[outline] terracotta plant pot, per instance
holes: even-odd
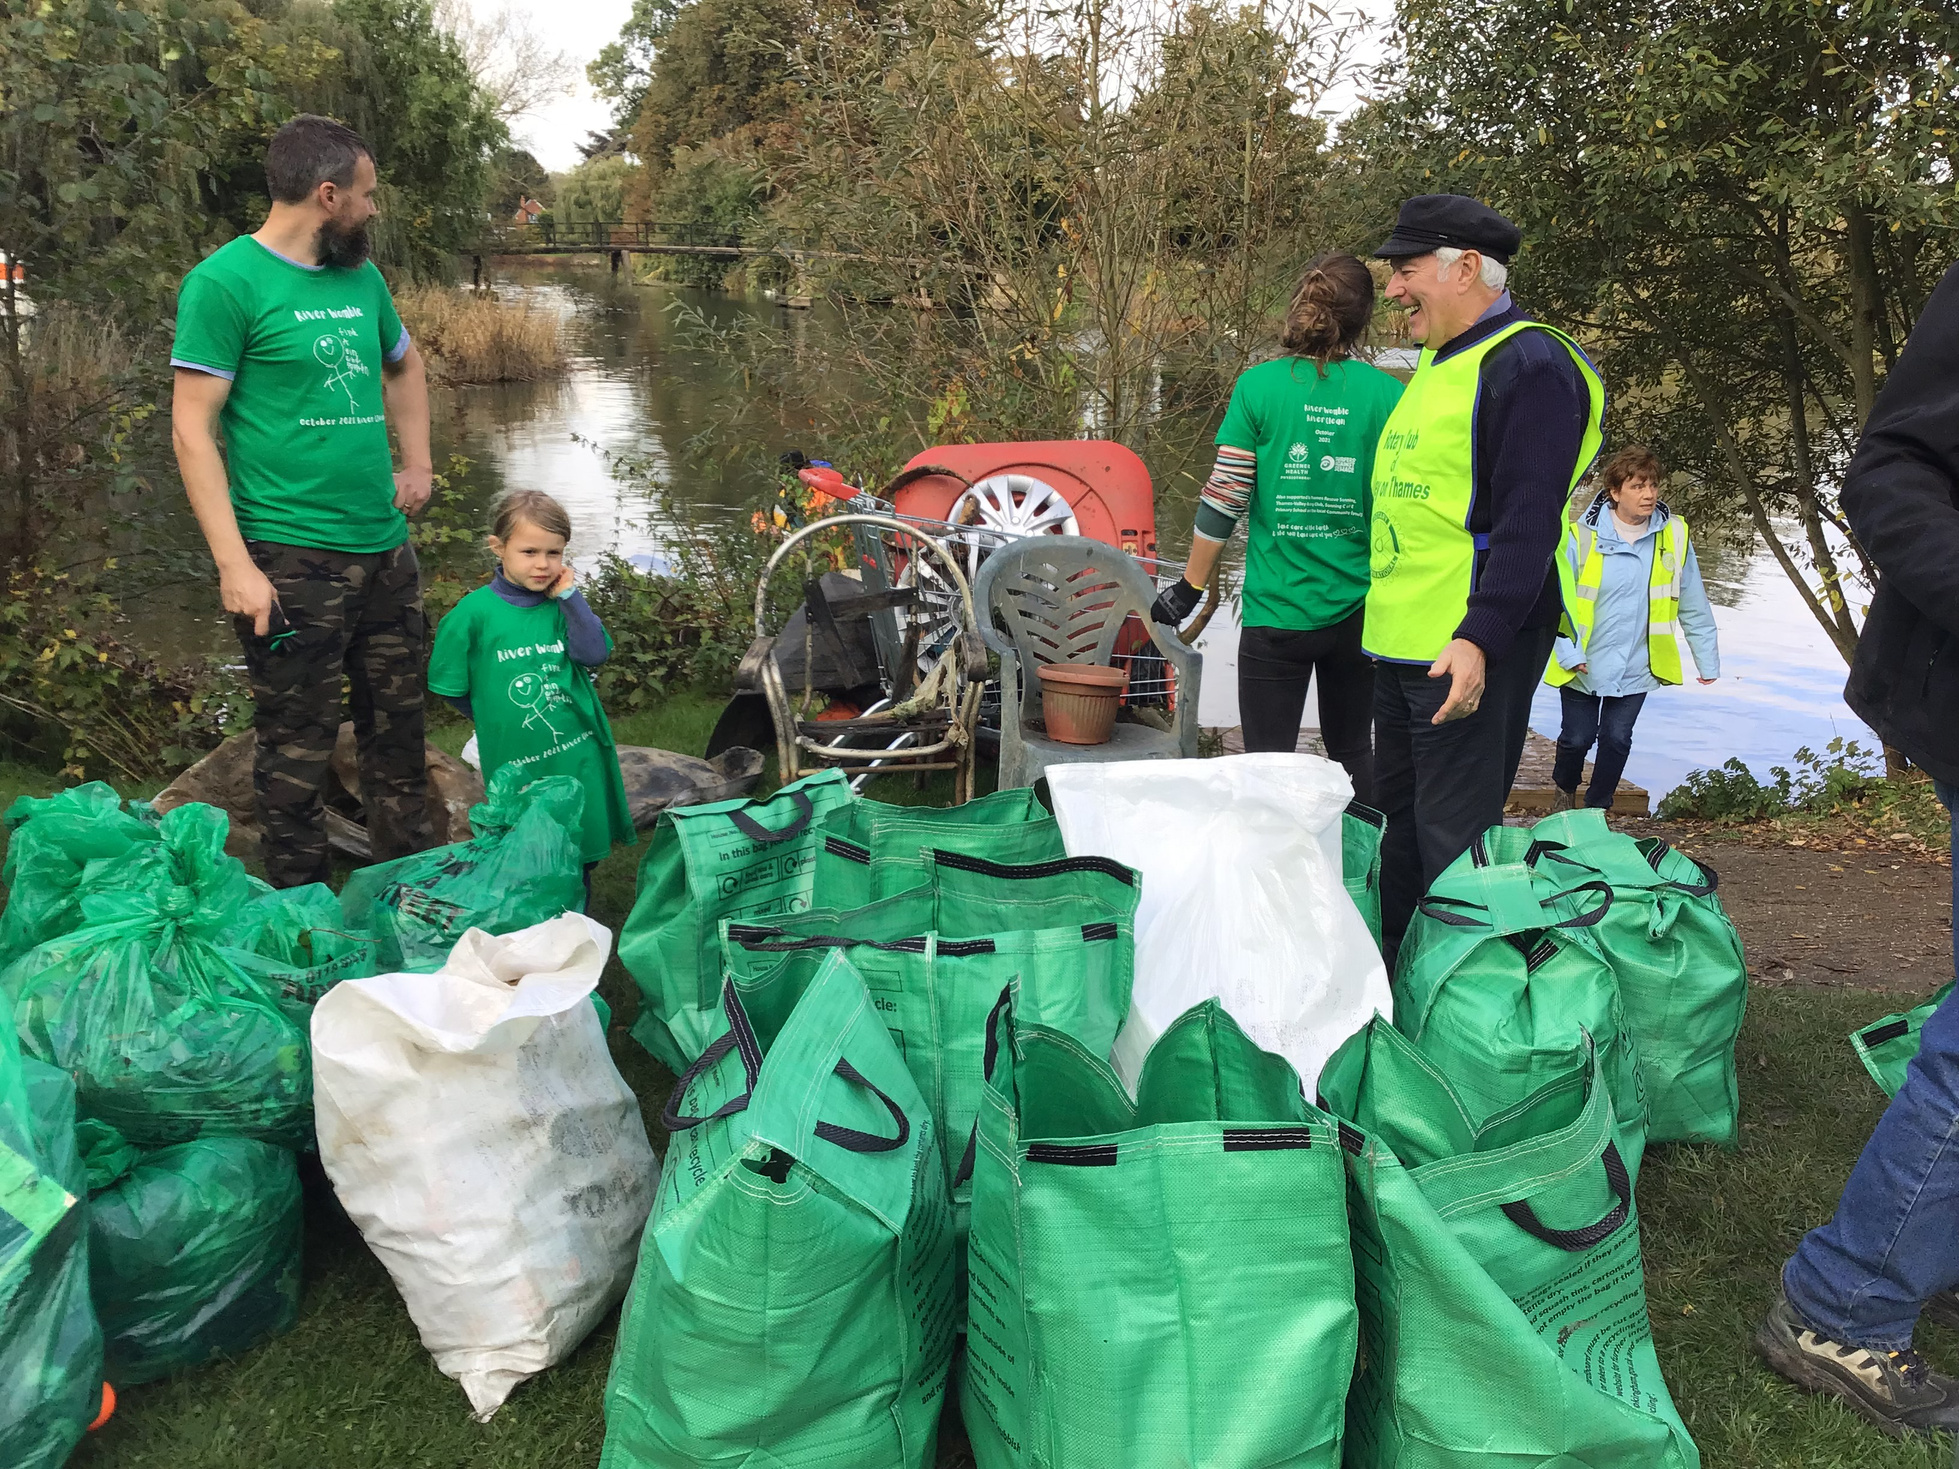
[[[1126,670],[1110,666],[1066,663],[1052,663],[1039,666],[1044,718],[1049,737],[1062,742],[1085,745],[1108,743],[1121,699],[1130,678]]]

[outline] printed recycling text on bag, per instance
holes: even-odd
[[[324,883],[258,894],[242,908],[238,921],[223,937],[229,957],[278,995],[309,1004],[342,979],[373,976],[380,943],[370,935],[348,930],[340,901]]]
[[[855,799],[843,772],[829,769],[792,782],[761,801],[734,800],[662,812],[639,868],[637,898],[620,936],[620,960],[636,980],[643,1000],[631,1034],[675,1073],[685,1070],[720,1030],[720,925],[723,920],[762,921],[773,915],[798,913],[810,908],[821,820],[830,810]]]
[[[145,885],[96,887],[82,897],[84,925],[40,945],[0,973],[0,990],[14,998],[13,1017],[25,1051],[75,1077],[83,1113],[113,1125],[138,1147],[158,1147],[206,1136],[253,1137],[291,1147],[304,1147],[311,1138],[311,1083],[305,1031],[266,988],[218,945],[258,886],[223,849],[229,822],[221,810],[194,802],[165,813],[160,826],[161,877]]]
[[[1622,1158],[1636,1177],[1646,1146],[1646,1111],[1637,1044],[1627,1021],[1614,973],[1591,937],[1614,902],[1612,888],[1591,869],[1558,863],[1535,872],[1526,862],[1496,862],[1481,836],[1438,877],[1417,909],[1401,949],[1395,977],[1395,1023],[1452,1083],[1479,1119],[1522,1102],[1568,1068],[1571,1049],[1590,1035],[1612,1100]]]
[[[1658,838],[1637,839],[1609,830],[1603,810],[1576,810],[1547,817],[1532,828],[1492,828],[1487,838],[1524,854],[1542,872],[1565,860],[1586,864],[1611,884],[1615,901],[1592,935],[1616,975],[1626,1019],[1637,1045],[1648,1113],[1647,1132],[1652,1141],[1680,1140],[1733,1145],[1740,1136],[1735,1048],[1747,1003],[1747,974],[1740,937],[1716,894],[1717,874]]]
[[[1352,796],[1351,782],[1337,764],[1306,754],[1250,754],[1214,759],[1060,765],[1047,771],[1056,812],[1071,855],[1105,855],[1142,871],[1144,884],[1136,931],[1138,959],[1134,1003],[1113,1055],[1117,1073],[1133,1086],[1150,1043],[1177,1016],[1205,998],[1216,997],[1256,1043],[1290,1061],[1309,1087],[1325,1057],[1373,1015],[1393,1004],[1380,953],[1344,883],[1342,815]]]
[[[84,1122],[89,1181],[90,1274],[107,1353],[106,1375],[119,1386],[141,1383],[221,1358],[232,1358],[292,1327],[300,1303],[302,1204],[296,1160],[292,1151],[247,1138],[206,1138],[141,1155],[106,1124]]]
[[[11,1469],[61,1469],[103,1402],[103,1342],[90,1296],[85,1170],[76,1146],[75,1085],[64,1073],[22,1055],[9,1026],[0,1026],[0,1463]]]
[[[1348,1403],[1347,1464],[1354,1469],[1513,1469],[1523,1465],[1603,1469],[1697,1469],[1700,1459],[1662,1380],[1651,1337],[1631,1172],[1617,1150],[1610,1100],[1584,1043],[1570,1053],[1563,1071],[1522,1104],[1479,1122],[1436,1067],[1379,1018],[1345,1045],[1322,1072],[1322,1104],[1343,1120],[1341,1142],[1353,1188],[1352,1226],[1362,1328],[1362,1365]]]
[[[125,881],[130,863],[115,860],[157,845],[158,828],[125,811],[116,792],[103,782],[90,782],[44,798],[20,797],[0,819],[11,834],[3,872],[8,897],[0,914],[0,969],[39,944],[80,926],[80,894],[90,865],[113,863]]]
[[[611,946],[607,929],[573,912],[506,936],[465,932],[441,971],[344,981],[321,998],[313,1012],[319,1152],[340,1201],[391,1275],[439,1369],[460,1381],[479,1420],[494,1413],[517,1383],[563,1359],[605,1315],[623,1292],[659,1175],[634,1096],[614,1068],[591,997]]]
[[[963,1414],[980,1469],[1111,1469],[1115,1466],[1204,1465],[1206,1469],[1331,1468],[1341,1462],[1343,1410],[1358,1340],[1345,1177],[1333,1122],[1302,1098],[1296,1073],[1283,1059],[1257,1048],[1214,1000],[1173,1021],[1148,1054],[1133,1105],[1111,1069],[1064,1034],[1014,1021],[1003,999],[982,1113],[973,1200]]]
[[[775,972],[793,966],[813,974],[834,950],[849,954],[933,1115],[950,1175],[956,1231],[965,1238],[971,1142],[983,1086],[988,1017],[1004,987],[1016,982],[1022,1016],[1074,1036],[1091,1054],[1106,1056],[1129,1008],[1134,966],[1133,918],[1138,892],[1134,871],[1105,858],[1062,859],[1016,867],[944,852],[932,854],[935,884],[842,913],[819,909],[769,925],[723,924],[727,971],[738,987],[789,982]],[[1053,922],[1053,927],[1014,928],[1015,921]]]
[[[814,904],[831,910],[848,910],[913,889],[927,880],[931,850],[949,851],[1011,865],[1029,864],[1066,856],[1059,825],[1028,787],[1002,790],[952,808],[896,806],[863,798],[835,808],[824,820],[815,860]]]
[[[742,993],[723,987],[724,1030],[678,1083],[666,1113],[671,1140],[660,1199],[647,1228],[607,1382],[602,1469],[925,1469],[932,1464],[957,1321],[952,1230],[933,1119],[847,956],[837,951],[812,975],[794,968]]]
[[[1927,1002],[1908,1011],[1886,1017],[1860,1029],[1851,1036],[1852,1045],[1872,1078],[1887,1096],[1895,1097],[1904,1082],[1910,1063],[1918,1054],[1923,1026],[1954,991],[1954,983],[1948,982]]]
[[[356,932],[372,933],[381,944],[375,963],[381,970],[423,972],[439,969],[462,934],[473,927],[495,935],[514,932],[585,907],[580,837],[585,790],[572,776],[526,779],[522,766],[505,765],[490,780],[485,801],[470,808],[472,839],[357,870],[350,875],[340,897],[346,925]]]

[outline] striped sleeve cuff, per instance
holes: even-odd
[[[235,380],[235,372],[180,358],[173,357],[170,361],[172,368],[181,368],[211,375],[230,381]]]

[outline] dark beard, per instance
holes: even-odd
[[[368,259],[371,251],[371,241],[366,224],[346,229],[331,220],[321,225],[317,243],[319,262],[323,265],[350,269],[358,267]]]

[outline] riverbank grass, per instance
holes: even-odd
[[[561,320],[555,313],[487,291],[424,286],[402,291],[394,300],[405,326],[428,360],[431,376],[450,386],[541,380],[562,373],[568,361]]]

